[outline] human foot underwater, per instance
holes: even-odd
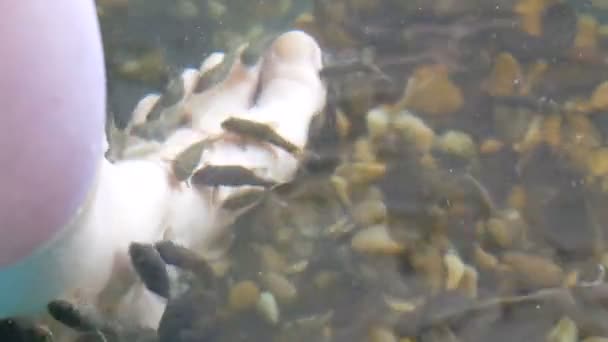
[[[239,138],[225,123],[228,119],[265,125],[298,149],[303,149],[307,142],[309,124],[325,104],[325,88],[318,75],[321,67],[321,50],[313,38],[300,31],[292,31],[279,36],[256,63],[251,65],[237,60],[224,80],[198,93],[194,85],[224,56],[217,53],[204,62],[199,70],[187,70],[183,75],[183,96],[171,109],[184,118],[184,124],[161,143],[129,136],[125,158],[113,162],[105,158],[108,145],[104,130],[106,113],[106,83],[101,39],[93,0],[28,0],[0,4],[5,24],[0,26],[0,38],[4,45],[0,68],[0,103],[2,110],[0,163],[3,167],[0,176],[0,317],[41,314],[50,300],[61,298],[95,307],[99,311],[115,317],[130,317],[143,326],[156,327],[164,308],[164,300],[148,291],[135,278],[128,252],[131,242],[150,243],[165,239],[212,254],[222,247],[230,223],[238,213],[223,208],[222,203],[234,194],[256,186],[206,181],[195,184],[175,174],[175,160],[192,145],[203,142],[205,147],[197,151],[192,174],[229,167],[277,183],[289,181],[298,167],[299,157],[282,146]],[[134,123],[142,122],[160,99],[152,95],[143,99],[134,111]],[[111,292],[117,301],[108,306],[104,296]]]

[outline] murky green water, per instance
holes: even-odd
[[[212,51],[233,49],[238,43],[290,28],[298,15],[310,11],[309,21],[298,23],[320,41],[329,62],[323,72],[329,91],[325,125],[313,132],[310,149],[322,156],[338,159],[326,169],[314,164],[289,187],[274,191],[238,222],[231,252],[224,261],[207,263],[180,250],[188,290],[171,300],[161,332],[161,342],[176,341],[481,341],[608,341],[608,287],[606,283],[608,216],[608,32],[603,26],[608,11],[583,1],[495,0],[268,1],[265,8],[263,2],[130,0],[126,5],[111,6],[99,1],[109,77],[109,107],[120,126],[129,120],[132,108],[144,94],[160,90],[185,67],[195,67]]]

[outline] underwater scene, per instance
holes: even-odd
[[[608,36],[608,0],[96,0],[96,10],[102,40],[107,84],[105,135],[108,139],[93,191],[76,218],[56,239],[67,236],[64,251],[53,254],[49,279],[60,279],[57,291],[33,313],[0,309],[0,342],[309,342],[505,342],[509,341],[608,342]]]

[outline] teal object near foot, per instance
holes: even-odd
[[[0,269],[0,318],[12,317],[24,315],[35,315],[44,311],[47,303],[61,295],[66,287],[66,279],[59,267],[61,258],[62,246],[62,239],[58,239],[39,249],[29,256],[7,267]]]

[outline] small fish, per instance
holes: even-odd
[[[255,39],[248,43],[246,47],[242,51],[240,55],[240,62],[244,65],[250,67],[255,66],[262,58],[265,52],[276,39],[279,35],[272,33],[268,33],[257,39]]]
[[[197,93],[203,92],[224,81],[231,71],[237,61],[239,61],[245,66],[250,67],[256,65],[262,57],[263,52],[267,50],[268,43],[273,40],[274,36],[269,36],[250,43],[247,46],[233,49],[225,54],[222,61],[202,74],[198,80],[194,92]]]
[[[185,88],[184,81],[181,75],[174,75],[177,73],[173,72],[165,88],[162,93],[160,98],[153,107],[151,111],[146,118],[147,121],[152,121],[160,119],[162,113],[165,108],[168,108],[178,103],[184,97],[185,93]]]
[[[47,304],[47,311],[54,319],[66,326],[80,332],[89,332],[98,331],[100,328],[93,318],[79,310],[76,306],[69,302],[64,300],[54,300]]]
[[[341,64],[336,64],[323,67],[319,73],[319,74],[322,79],[333,79],[354,73],[360,72],[374,75],[374,76],[378,75],[381,79],[390,80],[389,76],[388,76],[383,72],[380,69],[377,65],[363,61],[354,61]]]
[[[219,84],[224,81],[229,74],[239,57],[239,52],[237,49],[233,49],[225,54],[221,62],[211,68],[205,72],[200,76],[194,89],[194,93],[200,93],[208,90]]]
[[[302,162],[301,168],[298,172],[304,172],[309,174],[313,174],[328,175],[333,173],[339,165],[341,161],[339,156],[333,155],[327,155],[323,156],[315,154],[309,154],[307,158]]]
[[[374,50],[370,48],[366,48],[359,52],[350,51],[348,52],[349,56],[342,56],[338,58],[328,55],[325,56],[326,62],[324,67],[320,70],[319,75],[322,79],[334,79],[355,73],[363,73],[378,77],[385,80],[391,80],[391,78],[387,75],[375,64],[376,54]]]
[[[166,264],[178,267],[185,270],[190,271],[199,276],[210,281],[215,278],[212,268],[209,265],[203,258],[194,252],[187,248],[179,245],[169,240],[164,240],[156,243],[154,246],[162,259]]]
[[[273,128],[266,124],[261,123],[249,120],[232,117],[222,122],[221,126],[225,130],[242,136],[269,143],[281,148],[290,153],[295,154],[300,153],[300,148],[279,135]]]
[[[222,203],[222,208],[231,211],[240,210],[254,206],[260,202],[264,197],[267,190],[251,189],[252,190],[239,192],[229,196]]]
[[[270,187],[277,183],[264,179],[258,176],[252,171],[242,166],[234,165],[225,165],[219,166],[209,165],[196,171],[191,177],[191,183],[195,185],[204,186],[229,186],[233,187],[244,186],[255,186]]]
[[[187,180],[192,174],[195,169],[198,165],[200,161],[203,151],[207,145],[205,140],[201,140],[191,145],[180,153],[173,161],[171,166],[173,173],[178,181],[181,182]]]
[[[178,104],[183,100],[186,95],[186,82],[184,74],[171,78],[159,98],[150,109],[146,117],[145,122],[135,125],[130,129],[130,133],[141,138],[148,140],[153,140],[161,142],[167,139],[170,134],[176,129],[184,125],[187,120],[186,116],[181,108]]]
[[[118,342],[123,341],[156,341],[156,330],[137,326],[131,327],[123,325],[116,321],[107,321],[95,311],[91,312],[86,312],[70,302],[63,300],[54,300],[47,304],[47,310],[51,317],[66,326],[80,333],[74,341],[86,341],[107,342],[114,341]],[[50,340],[43,340],[46,342],[53,342],[52,335]]]
[[[132,243],[129,247],[129,255],[131,259],[131,263],[144,284],[149,290],[159,295],[160,296],[168,299],[170,295],[170,281],[165,262],[161,257],[156,249],[153,245],[136,243]]]
[[[38,325],[33,319],[20,317],[18,318],[7,318],[0,320],[0,341],[23,342],[53,342],[53,335],[46,327]]]

